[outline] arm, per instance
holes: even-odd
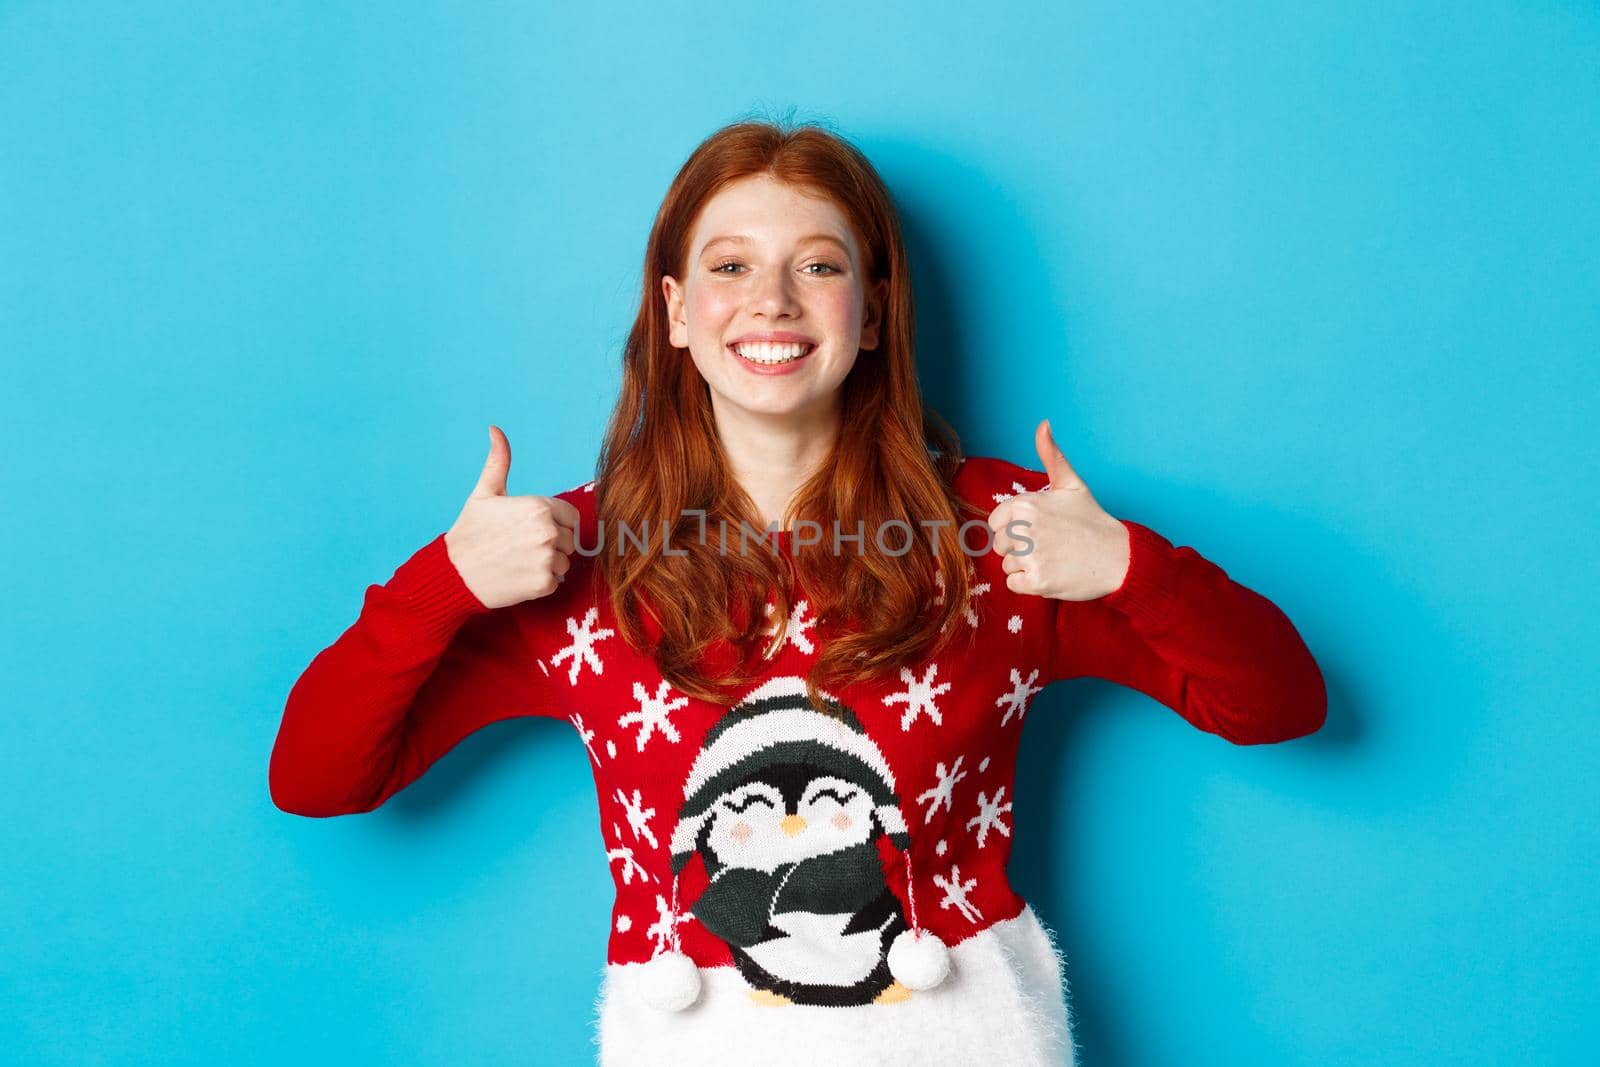
[[[369,811],[381,805],[472,732],[499,719],[528,715],[560,715],[552,687],[527,647],[516,607],[490,610],[468,589],[451,560],[442,533],[400,566],[386,584],[369,586],[358,619],[332,644],[316,656],[291,689],[270,760],[269,787],[274,803],[284,811],[316,818]]]
[[[1121,586],[1101,598],[1084,601],[1058,600],[1050,672],[1052,680],[1094,675],[1137,689],[1182,714],[1192,725],[1238,744],[1274,743],[1313,733],[1326,721],[1326,693],[1322,672],[1291,622],[1271,601],[1228,577],[1224,570],[1189,547],[1178,548],[1147,527],[1124,520],[1129,533],[1129,566]]]

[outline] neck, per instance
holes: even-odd
[[[838,434],[839,416],[836,408],[812,416],[775,418],[743,412],[716,412],[718,436],[730,467],[730,473],[754,504],[763,527],[779,521],[798,488],[826,458]]]

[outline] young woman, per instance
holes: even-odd
[[[1282,741],[1319,729],[1326,698],[1319,668],[1285,614],[1193,550],[1102,510],[1041,421],[1035,438],[1042,470],[962,453],[955,434],[919,399],[908,264],[890,195],[867,159],[824,129],[747,122],[721,129],[694,150],[665,196],[648,241],[639,311],[623,356],[623,385],[593,480],[552,496],[508,496],[509,441],[491,426],[488,461],[454,524],[367,592],[355,624],[313,660],[290,693],[271,761],[272,798],[285,811],[322,817],[373,810],[480,726],[515,715],[565,717],[579,733],[595,774],[602,832],[616,888],[597,1026],[602,1063],[1062,1064],[1073,1060],[1063,968],[1051,936],[1007,881],[1015,758],[1028,706],[1051,681],[1093,675],[1134,687],[1237,745]]]

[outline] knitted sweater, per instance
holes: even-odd
[[[1277,742],[1316,731],[1325,718],[1325,687],[1317,664],[1285,614],[1189,547],[1177,548],[1150,528],[1128,520],[1130,567],[1119,589],[1094,601],[1072,602],[1010,592],[998,554],[968,555],[974,599],[958,641],[893,676],[827,693],[829,715],[806,703],[803,679],[827,635],[796,588],[792,618],[766,651],[766,673],[730,708],[676,694],[648,658],[622,641],[590,556],[574,552],[569,573],[550,596],[491,611],[475,598],[450,561],[442,533],[400,566],[386,584],[369,586],[357,621],[313,660],[291,690],[271,759],[270,787],[281,809],[313,817],[372,811],[475,730],[506,717],[537,715],[565,718],[579,734],[595,777],[604,845],[615,888],[605,972],[594,1010],[601,1063],[904,1064],[987,1062],[1051,1065],[1074,1062],[1063,962],[1050,933],[1007,881],[1015,761],[1031,701],[1050,682],[1092,675],[1145,692],[1199,728],[1238,744]],[[989,510],[1012,494],[1046,488],[1047,475],[994,457],[967,457],[954,477],[955,492]],[[593,482],[558,494],[580,510],[579,545],[597,544]]]

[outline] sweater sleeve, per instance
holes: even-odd
[[[1123,520],[1130,537],[1130,565],[1121,587],[1095,601],[1055,601],[1056,626],[1050,650],[1052,679],[1095,676],[1137,689],[1183,715],[1192,725],[1239,745],[1278,742],[1313,733],[1326,721],[1326,691],[1321,671],[1293,624],[1272,601],[1230,578],[1223,569],[1190,547],[1175,548],[1167,539],[1139,523]]]
[[[530,651],[521,626],[530,618],[530,603],[490,610],[469,590],[449,557],[442,533],[402,564],[387,583],[368,586],[359,616],[345,632],[312,660],[290,691],[270,760],[269,787],[274,804],[288,813],[320,817],[371,811],[411,782],[470,733],[490,723],[515,716],[560,715],[553,685]]]

